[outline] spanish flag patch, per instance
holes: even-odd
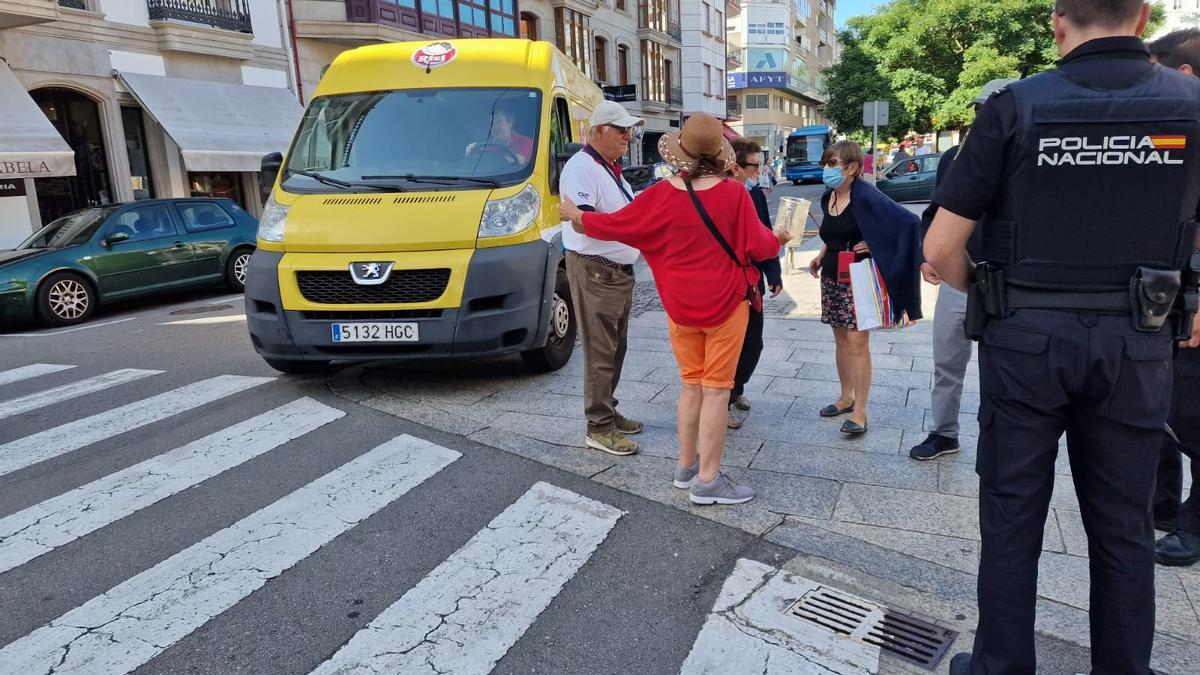
[[[1187,137],[1184,135],[1160,135],[1156,136],[1151,136],[1151,141],[1156,149],[1169,150],[1177,149],[1181,150],[1186,148]]]

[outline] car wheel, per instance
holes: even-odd
[[[565,270],[558,269],[550,314],[550,327],[545,346],[521,353],[522,358],[529,369],[536,372],[548,372],[559,370],[569,362],[574,349],[577,329],[568,279]]]
[[[43,282],[37,292],[37,305],[38,315],[43,322],[51,326],[69,326],[85,322],[93,315],[97,300],[95,292],[86,280],[78,274],[67,272],[60,272],[52,275]]]
[[[329,366],[330,361],[292,360],[265,358],[265,362],[274,369],[283,373],[290,374],[315,374],[324,372]]]
[[[246,277],[249,267],[250,259],[254,251],[252,248],[239,248],[231,253],[226,266],[226,276],[227,284],[235,291],[240,292],[244,290],[245,286]]]
[[[802,182],[798,180],[794,180],[790,182],[792,182],[793,186],[799,186],[801,183]]]

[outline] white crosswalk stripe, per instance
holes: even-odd
[[[401,436],[370,451],[231,526],[186,549],[1,649],[0,660],[8,673],[126,673],[132,671],[346,531],[454,462],[460,454],[408,436]]]
[[[0,573],[10,570],[71,541],[90,533],[310,432],[341,417],[344,413],[307,397],[250,419],[21,511],[0,520]]]
[[[39,363],[20,367],[4,371],[0,371],[0,385],[4,385],[40,376],[71,369],[76,366],[69,365],[41,364]]]
[[[487,674],[602,543],[623,513],[618,509],[545,483],[539,483],[356,635],[349,643],[314,671],[314,675],[394,673],[417,674],[454,673],[458,675]]]
[[[0,402],[0,419],[4,419],[100,391],[122,384],[163,373],[159,370],[122,369],[6,401]]]
[[[274,378],[222,375],[184,386],[161,394],[53,428],[0,446],[0,475],[4,475],[134,429],[162,420],[247,389],[272,381]]]

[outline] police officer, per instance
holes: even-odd
[[[979,619],[973,654],[956,655],[950,673],[1033,675],[1035,669],[1034,630],[1038,561],[1053,482],[1058,440],[1064,432],[1090,553],[1092,673],[1148,675],[1154,629],[1153,536],[1150,505],[1159,448],[1170,402],[1172,329],[1166,313],[1178,302],[1180,286],[1194,283],[1194,274],[1182,274],[1197,247],[1195,219],[1200,210],[1200,81],[1152,63],[1140,36],[1151,12],[1144,0],[1057,0],[1053,18],[1054,36],[1063,57],[1057,69],[1014,83],[985,103],[952,170],[933,198],[941,206],[925,242],[926,259],[947,283],[969,292],[968,326],[980,339],[981,406],[977,467],[982,548],[978,585]],[[984,263],[976,267],[964,250],[977,219],[982,219]],[[1190,319],[1188,346],[1200,345],[1200,324]]]
[[[1154,501],[1154,515],[1155,527],[1168,533],[1154,545],[1156,561],[1163,565],[1186,566],[1200,562],[1200,404],[1200,350],[1179,350],[1175,360],[1172,410],[1170,419],[1171,431],[1164,440],[1159,466]],[[1160,64],[1200,78],[1200,27],[1173,31],[1148,45],[1153,60]],[[1186,501],[1182,501],[1182,454],[1187,454],[1191,460],[1192,486],[1191,494]]]

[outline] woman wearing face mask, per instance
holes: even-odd
[[[734,379],[734,386],[730,393],[730,410],[728,428],[737,429],[742,426],[742,417],[734,412],[733,408],[747,413],[751,408],[751,404],[745,396],[745,386],[750,379],[760,359],[763,348],[764,317],[762,312],[751,310],[750,316]],[[746,186],[761,223],[768,230],[772,230],[767,195],[760,182],[763,157],[761,146],[756,142],[741,139],[730,142],[736,156],[736,164],[731,171],[731,176]],[[783,289],[780,262],[777,257],[754,263],[762,275],[758,281],[759,292],[765,294],[769,288],[771,298],[778,296]]]
[[[863,179],[864,156],[860,146],[850,141],[841,141],[829,147],[822,158],[823,181],[828,189],[820,201],[824,215],[819,234],[824,246],[809,266],[810,274],[821,279],[822,301],[822,322],[831,325],[835,339],[835,359],[842,392],[837,400],[819,411],[822,418],[850,414],[840,431],[852,437],[866,433],[868,425],[868,402],[872,376],[869,334],[858,330],[853,298],[846,265],[873,256],[886,284],[897,320],[905,316],[913,322],[921,318],[919,279],[920,251],[919,218],[893,201]]]

